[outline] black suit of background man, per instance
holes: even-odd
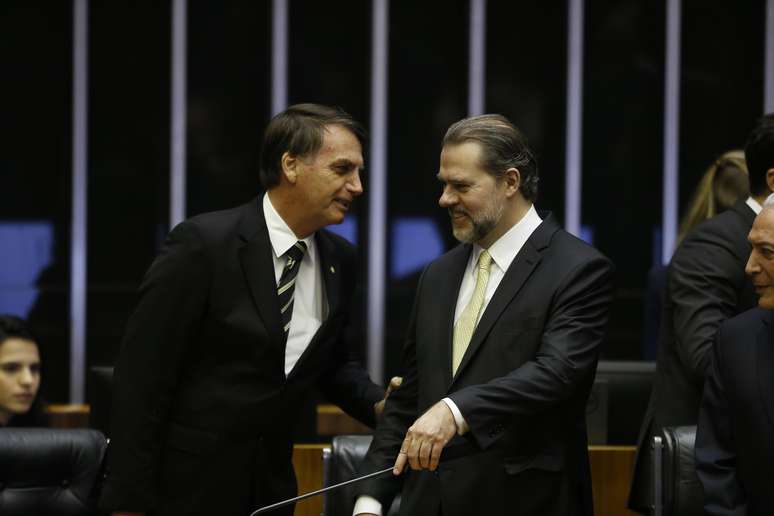
[[[743,271],[751,250],[747,237],[756,214],[744,200],[730,209],[702,223],[689,233],[675,252],[668,268],[657,359],[657,369],[649,405],[641,428],[629,501],[629,508],[645,513],[652,502],[652,469],[651,440],[665,426],[696,425],[704,380],[711,364],[711,345],[721,322],[755,306],[756,297],[751,283]],[[769,115],[760,119],[748,138],[745,149],[752,198],[759,204],[774,190],[774,157],[771,153],[769,140],[774,139],[774,117]]]
[[[266,130],[262,161],[262,181],[277,212],[299,239],[314,234],[328,315],[286,378],[285,369],[285,342],[278,298],[273,251],[260,198],[230,210],[200,215],[180,224],[170,234],[163,249],[144,278],[136,311],[130,319],[116,367],[109,474],[101,499],[102,507],[115,513],[131,512],[164,515],[213,515],[244,516],[257,507],[297,494],[291,459],[295,413],[314,384],[352,415],[369,424],[374,424],[374,406],[383,392],[352,359],[348,331],[357,268],[353,246],[321,227],[341,221],[352,199],[362,192],[358,174],[363,167],[359,126],[343,112],[317,105],[297,105],[274,118]],[[292,506],[277,514],[293,514]],[[276,172],[267,180],[267,170]]]
[[[771,485],[774,474],[774,359],[774,311],[755,308],[727,321],[718,332],[700,411],[696,441],[696,461],[697,473],[703,486],[705,514],[715,516],[733,516],[774,514],[774,490]]]

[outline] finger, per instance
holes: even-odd
[[[412,469],[417,470],[421,469],[419,461],[419,452],[421,444],[421,441],[416,439],[412,439],[407,449],[407,457],[410,465]]]
[[[419,451],[419,462],[422,469],[427,469],[430,465],[430,461],[431,453],[434,447],[432,441],[426,441],[421,444]]]
[[[397,476],[401,474],[404,470],[406,465],[407,460],[407,456],[404,452],[400,452],[397,458],[393,468],[393,474]]]
[[[440,461],[440,458],[444,445],[440,444],[441,443],[436,443],[433,447],[432,452],[430,456],[430,463],[429,468],[432,472],[436,470]]]

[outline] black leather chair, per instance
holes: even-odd
[[[325,477],[324,482],[326,486],[346,481],[356,477],[358,473],[358,468],[371,444],[372,436],[368,435],[342,435],[334,437],[331,448],[323,451]],[[354,506],[356,485],[352,486],[347,486],[326,494],[324,505],[324,512],[325,516],[351,515]],[[401,497],[397,496],[386,516],[394,516],[398,514]]]
[[[663,429],[661,435],[653,436],[654,458],[654,499],[652,504],[654,516],[703,516],[703,490],[696,473],[694,454],[696,426],[683,426],[681,427],[667,427]]]
[[[9,428],[2,428],[0,432],[0,513],[4,516],[90,516],[99,514],[96,508],[97,490],[102,475],[101,468],[107,445],[104,435],[96,430],[85,429]]]
[[[587,418],[592,444],[633,445],[637,443],[639,432],[648,404],[655,373],[655,363],[642,361],[600,361],[596,372],[595,383],[589,402],[589,409],[595,399],[605,402],[599,404],[601,410],[606,410],[605,424],[606,424],[605,440],[593,439],[595,426],[590,413]],[[597,395],[604,392],[604,396]]]

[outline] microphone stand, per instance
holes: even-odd
[[[250,516],[257,516],[294,503],[301,500],[335,490],[345,486],[353,484],[376,477],[382,476],[393,471],[393,467],[391,466],[382,470],[359,477],[330,486],[279,502],[260,508],[251,513]]]

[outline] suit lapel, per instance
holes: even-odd
[[[257,201],[253,201],[248,207],[247,214],[240,230],[240,236],[244,243],[238,250],[239,260],[251,295],[270,337],[271,343],[279,346],[283,341],[281,317],[279,303],[276,291],[276,283],[274,269],[273,253],[259,197]]]
[[[341,277],[340,262],[332,241],[322,230],[316,233],[316,237],[317,248],[319,255],[319,263],[322,282],[328,306],[328,316],[333,315],[337,310],[340,303]],[[349,271],[350,275],[356,271]]]
[[[541,253],[550,243],[551,237],[558,228],[551,215],[547,214],[546,218],[535,230],[514,259],[493,295],[482,316],[475,330],[452,383],[459,377],[483,343],[492,327],[506,308],[521,289],[541,261]]]
[[[756,338],[757,356],[756,365],[758,381],[759,393],[770,423],[774,429],[774,374],[771,369],[774,364],[774,320],[772,320],[774,313],[767,311],[763,317],[763,325]]]

